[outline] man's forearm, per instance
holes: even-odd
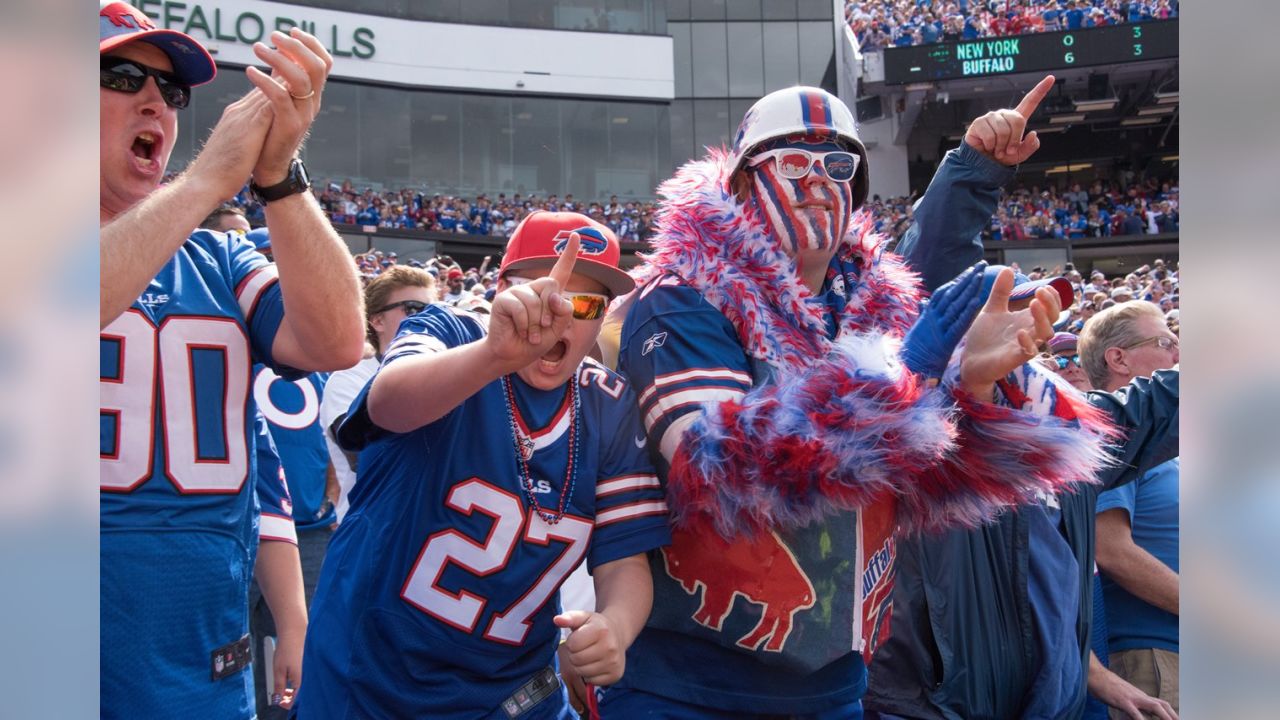
[[[1129,524],[1126,519],[1112,517],[1110,513],[1125,513],[1122,509],[1099,514],[1097,518],[1096,560],[1099,568],[1111,579],[1131,594],[1154,606],[1174,614],[1179,615],[1179,575],[1150,553],[1133,542]]]
[[[274,256],[279,272],[281,290],[287,312],[273,354],[278,362],[302,369],[344,369],[360,361],[365,333],[361,288],[350,251],[328,221],[311,193],[305,192],[267,204],[265,212]]]
[[[307,612],[298,546],[288,542],[263,539],[260,543],[255,569],[255,577],[270,610],[279,635],[305,634],[307,623]]]
[[[948,152],[913,214],[913,222],[904,235],[898,249],[899,254],[905,256],[913,269],[922,274],[925,289],[931,291],[952,278],[982,258],[983,247],[978,233],[987,225],[997,206],[1001,187],[1013,177],[1014,169],[997,163],[963,142],[958,148]]]
[[[183,175],[170,184],[160,187],[132,208],[102,225],[100,229],[100,329],[104,328],[126,311],[186,240],[190,234],[221,201],[191,176]]]

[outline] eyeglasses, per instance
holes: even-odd
[[[1078,353],[1067,356],[1056,356],[1053,358],[1056,363],[1059,370],[1065,370],[1069,364],[1073,363],[1078,367],[1080,367],[1080,357]]]
[[[796,180],[804,178],[811,170],[816,162],[821,162],[827,177],[838,182],[846,183],[853,180],[861,158],[856,154],[844,151],[814,152],[797,148],[782,148],[763,152],[750,158],[748,165],[752,167],[760,165],[770,158],[776,158],[776,165],[779,175],[787,179]]]
[[[132,94],[142,91],[148,77],[153,77],[166,104],[177,109],[187,108],[190,100],[191,87],[180,81],[176,75],[154,69],[134,61],[122,58],[108,56],[101,59],[100,66],[100,86],[107,89]]]
[[[595,293],[581,292],[570,293],[566,292],[562,295],[573,304],[572,314],[575,319],[584,320],[593,320],[604,317],[611,299],[608,295]],[[512,286],[530,283],[532,279],[516,276],[508,276],[507,280]]]
[[[1148,343],[1154,343],[1159,349],[1164,350],[1179,349],[1179,341],[1175,338],[1167,336],[1153,336],[1121,348],[1124,349],[1132,349]]]
[[[427,307],[428,303],[415,300],[405,300],[389,304],[374,312],[373,314],[379,314],[397,308],[403,308],[407,315],[414,315],[421,312]]]

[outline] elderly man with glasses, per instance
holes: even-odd
[[[1132,483],[1099,494],[1096,521],[1097,542],[1096,559],[1101,575],[1108,617],[1110,663],[1112,671],[1145,692],[1166,702],[1176,711],[1179,705],[1179,495],[1180,461],[1176,457],[1148,471]],[[1085,328],[1080,340],[1081,356],[1090,379],[1098,389],[1113,391],[1129,384],[1134,378],[1150,377],[1179,364],[1179,342],[1156,305],[1138,300],[1098,313]],[[1124,717],[1113,710],[1112,718]]]

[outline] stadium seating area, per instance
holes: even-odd
[[[847,0],[844,15],[863,51],[877,51],[887,48],[1031,33],[1088,28],[1109,25],[1175,18],[1178,14],[1178,0],[985,0]]]
[[[1011,241],[1038,239],[1070,239],[1178,232],[1179,226],[1179,190],[1176,178],[1127,181],[1122,177],[1115,180],[1096,180],[1087,186],[1077,183],[1062,187],[1019,184],[1004,196],[989,227],[983,234],[984,240]],[[898,240],[910,225],[912,205],[916,198],[900,197],[883,199],[875,196],[869,208],[877,216],[877,229]]]

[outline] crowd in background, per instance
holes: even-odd
[[[405,189],[397,191],[358,190],[348,181],[312,187],[327,215],[333,223],[386,228],[417,229],[463,234],[509,237],[520,221],[532,210],[578,211],[608,226],[624,242],[642,242],[650,236],[655,205],[651,202],[620,201],[615,194],[607,201],[579,202],[572,194],[543,196],[499,193],[494,199],[484,194],[472,199]],[[1176,177],[1139,179],[1122,173],[1113,180],[1095,180],[1086,185],[1077,182],[1069,185],[1018,185],[1005,195],[989,227],[983,233],[983,240],[1070,239],[1177,232],[1179,227],[1179,190]],[[881,198],[878,194],[866,206],[875,218],[875,229],[897,241],[911,224],[913,197]],[[266,224],[262,209],[244,188],[229,204],[241,209],[254,227]]]
[[[358,189],[348,180],[340,184],[335,182],[316,183],[311,188],[332,223],[387,228],[416,229],[450,233],[509,237],[519,223],[528,213],[539,210],[580,212],[609,227],[622,242],[640,242],[649,235],[653,220],[654,203],[631,200],[623,201],[613,194],[608,201],[578,201],[572,194],[544,196],[500,193],[493,197],[483,193],[472,199],[406,188],[399,190]],[[262,206],[253,199],[246,186],[227,204],[241,209],[254,227],[266,224]],[[171,172],[166,178],[166,182],[177,175]]]
[[[1176,18],[1178,14],[1178,0],[985,0],[847,0],[845,8],[845,18],[863,51],[876,51],[889,47],[898,47],[1062,30],[1075,30],[1110,25]]]
[[[1075,182],[1061,187],[1019,184],[1005,194],[989,227],[982,233],[984,241],[1013,241],[1043,239],[1072,239],[1166,233],[1179,231],[1179,187],[1176,178],[1134,180],[1121,177],[1114,180],[1095,180],[1087,184]],[[868,206],[876,218],[876,229],[897,241],[911,224],[913,197],[893,197],[886,199],[874,196]]]

